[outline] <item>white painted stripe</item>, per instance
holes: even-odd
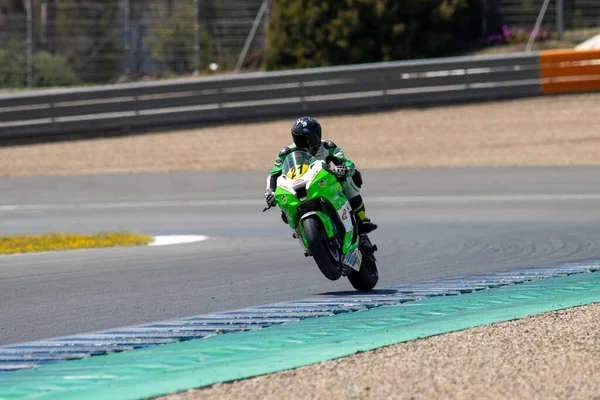
[[[153,246],[151,247],[194,243],[208,240],[209,236],[199,235],[159,235],[153,237],[153,241],[146,246]],[[134,248],[130,246],[117,246],[115,247],[82,248],[78,249],[70,249],[47,251],[29,252],[0,255],[0,257],[29,257],[39,255],[44,255],[69,252],[67,253],[76,253],[105,250]],[[143,246],[133,246],[136,247],[145,247]]]
[[[34,204],[14,204],[0,205],[0,210],[5,212],[35,210],[90,209],[113,209],[136,208],[183,207],[220,207],[243,206],[260,206],[264,204],[264,199],[213,199],[211,200],[167,201],[142,201],[91,203]],[[562,201],[593,201],[600,200],[600,194],[538,194],[477,195],[435,196],[411,196],[365,197],[366,203],[393,204],[420,203],[454,203],[519,202]]]
[[[208,238],[207,236],[199,235],[172,235],[168,236],[155,236],[153,241],[147,246],[160,246],[171,245],[184,244],[198,242],[207,240]]]
[[[455,196],[418,196],[396,197],[375,197],[368,200],[364,200],[372,203],[461,203],[484,202],[527,202],[550,201],[571,201],[594,200],[600,200],[600,194],[542,194],[538,195],[520,194],[509,194],[507,195],[467,195],[463,196],[459,195]]]

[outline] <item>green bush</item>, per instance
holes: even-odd
[[[3,44],[0,48],[0,88],[16,88],[26,86],[27,75],[26,68],[26,47],[19,42],[11,41]]]
[[[34,87],[68,86],[77,85],[82,83],[79,77],[69,65],[67,61],[64,57],[50,54],[50,53],[43,51],[35,52],[33,59],[34,79]]]
[[[54,56],[45,51],[36,51],[33,56],[33,87],[69,86],[80,84],[81,80],[77,74],[72,69],[65,58],[61,56]],[[13,41],[3,44],[0,48],[0,88],[18,88],[27,86],[27,64],[26,45],[22,42]]]
[[[481,9],[479,0],[349,0],[341,1],[301,0],[273,0],[267,35],[267,44],[263,68],[269,70],[325,66],[445,56],[460,50],[479,37]]]

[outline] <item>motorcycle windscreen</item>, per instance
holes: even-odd
[[[302,151],[294,151],[287,156],[284,161],[282,168],[282,174],[286,176],[291,179],[298,179],[302,177],[308,170],[310,166],[316,159],[309,153]]]

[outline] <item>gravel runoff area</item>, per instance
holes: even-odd
[[[542,97],[506,101],[432,108],[395,110],[387,112],[318,117],[323,125],[324,137],[335,141],[360,168],[431,166],[459,166],[600,165],[600,93]],[[221,126],[111,138],[0,147],[0,176],[99,174],[188,171],[249,170],[268,171],[278,152],[291,141],[290,129],[294,119]]]
[[[334,398],[517,398],[521,399],[554,398],[600,399],[600,305],[591,305],[414,341],[294,370],[169,396],[166,399],[227,398],[235,399]],[[406,109],[377,113],[319,117],[324,127],[325,137],[338,143],[360,168],[431,166],[532,166],[600,165],[600,93],[595,93],[421,109]],[[293,118],[279,121],[223,126],[123,137],[0,147],[0,176],[103,174],[187,171],[250,170],[269,170],[278,151],[290,141],[289,131]]]
[[[518,320],[493,324],[390,346],[300,368],[229,383],[220,383],[209,387],[156,398],[162,400],[222,399],[473,399],[600,399],[600,308],[599,303],[590,305],[537,315]]]

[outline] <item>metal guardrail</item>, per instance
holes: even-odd
[[[0,96],[0,138],[80,133],[106,130],[143,128],[161,125],[223,121],[290,115],[310,114],[390,107],[437,104],[447,102],[471,101],[541,95],[543,91],[540,69],[540,52],[493,56],[461,57],[382,63],[217,77],[102,86],[92,88],[58,89],[4,96]]]

